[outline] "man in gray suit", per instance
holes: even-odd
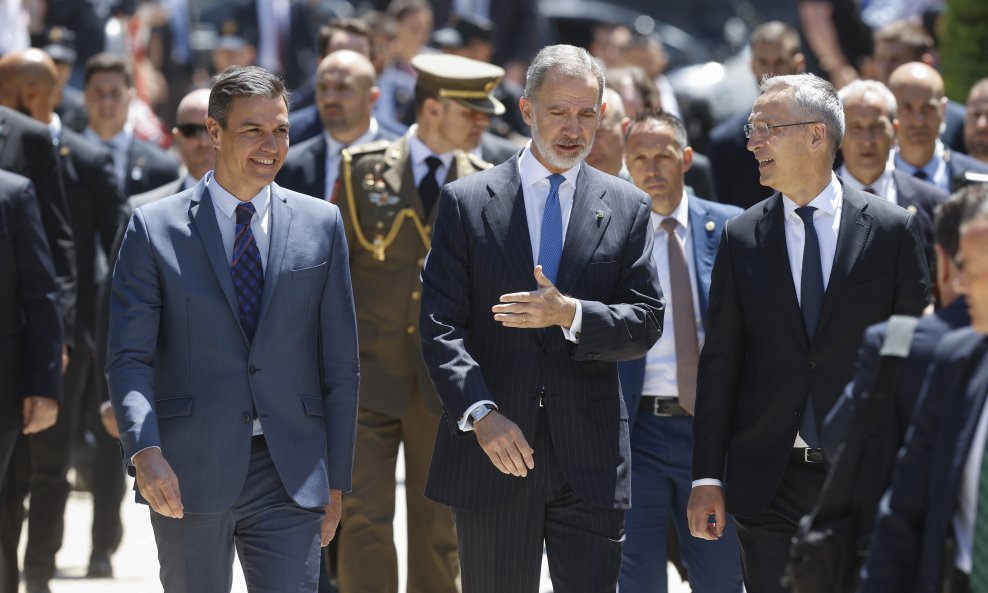
[[[193,188],[137,209],[130,222],[115,266],[110,306],[107,375],[127,466],[136,476],[139,502],[149,502],[165,593],[230,591],[233,550],[236,544],[249,591],[316,591],[320,547],[333,537],[340,516],[341,492],[350,488],[359,374],[354,310],[342,221],[335,205],[281,188],[272,182],[288,151],[288,97],[281,79],[261,69],[232,67],[214,78],[209,101],[208,132],[217,153],[216,169]]]

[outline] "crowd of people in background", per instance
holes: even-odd
[[[957,96],[948,95],[936,23],[951,14],[950,1],[801,0],[785,19],[754,23],[743,46],[756,102],[716,120],[671,82],[663,37],[629,22],[594,22],[579,49],[557,44],[537,1],[396,0],[367,3],[267,0],[239,2],[7,0],[0,21],[0,377],[0,591],[50,592],[71,489],[91,491],[94,511],[88,578],[112,578],[128,471],[138,479],[138,495],[163,517],[183,516],[168,494],[157,499],[146,475],[168,465],[144,453],[162,444],[139,437],[143,420],[103,374],[132,356],[134,301],[149,276],[135,256],[135,212],[175,194],[217,196],[223,181],[258,175],[223,161],[235,145],[209,91],[221,79],[232,88],[229,113],[258,98],[237,84],[260,84],[275,105],[286,90],[284,122],[273,120],[272,186],[335,203],[346,242],[361,374],[352,435],[342,430],[337,450],[353,460],[327,472],[338,535],[307,570],[323,593],[396,593],[399,576],[393,529],[396,460],[403,446],[408,512],[408,593],[528,590],[533,548],[550,547],[550,571],[561,590],[665,591],[670,565],[698,592],[782,591],[791,538],[823,487],[830,453],[846,438],[843,428],[866,393],[883,333],[864,330],[894,314],[923,315],[910,369],[901,379],[887,451],[906,445],[881,507],[861,576],[865,591],[988,591],[988,495],[976,486],[984,437],[984,269],[988,176],[988,67]],[[591,414],[613,419],[618,433],[555,416],[551,385],[601,399]],[[461,299],[493,294],[514,257],[526,262],[526,282],[491,312]],[[523,408],[501,393],[525,388],[521,352],[555,361]],[[513,500],[493,520],[514,534],[534,529],[525,509],[542,508],[539,533],[506,550],[485,515],[500,497]],[[650,208],[647,215],[580,202],[590,183]],[[568,278],[577,265],[563,248],[574,235],[602,251],[587,264],[586,286]],[[274,465],[288,474],[259,398],[243,422],[268,441]],[[267,256],[270,238],[263,207],[245,224],[230,208],[228,238],[255,224],[259,256]],[[158,519],[155,529],[163,564],[183,562],[179,536]],[[567,288],[603,300],[624,294],[635,309],[602,311],[569,298]],[[553,455],[532,488],[513,485],[534,468],[530,447]],[[605,406],[596,380],[619,375],[623,402]],[[495,202],[506,186],[526,198],[524,217]],[[494,337],[506,327],[540,331],[530,345]],[[654,264],[628,264],[628,250],[647,246]],[[191,401],[157,409],[158,417],[189,415]],[[249,345],[261,314],[240,312]],[[621,241],[596,233],[602,222],[626,229]],[[631,467],[600,476],[612,453]],[[600,327],[627,322],[628,344]],[[162,569],[167,592],[191,585]],[[506,251],[504,271],[490,257],[495,246]],[[492,578],[502,560],[511,566],[505,581]],[[475,213],[471,195],[496,205]],[[300,485],[294,502],[319,498]],[[209,498],[190,486],[188,502]]]

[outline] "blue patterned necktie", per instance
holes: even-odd
[[[808,339],[812,342],[820,317],[824,296],[824,285],[820,247],[813,219],[816,208],[808,206],[795,209],[796,214],[803,220],[805,234],[801,280],[801,308]],[[808,395],[800,429],[800,434],[810,448],[819,448],[819,441],[811,399]]]
[[[257,327],[264,279],[260,253],[250,226],[251,219],[255,213],[255,208],[249,201],[238,205],[236,209],[236,231],[231,269],[231,273],[239,308],[240,324],[251,343]]]
[[[542,266],[543,274],[554,284],[556,283],[560,264],[563,246],[563,233],[562,216],[559,195],[559,187],[566,178],[560,174],[549,175],[550,188],[543,215],[538,260],[538,264]]]

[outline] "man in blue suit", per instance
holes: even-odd
[[[114,272],[111,300],[107,376],[127,466],[135,474],[139,501],[149,503],[165,592],[230,591],[233,550],[236,544],[249,591],[316,591],[320,545],[332,539],[340,516],[341,492],[350,488],[359,377],[354,309],[343,226],[337,207],[324,201],[286,190],[272,182],[288,150],[287,91],[279,78],[260,68],[231,68],[214,78],[209,101],[207,127],[217,154],[216,169],[191,189],[136,209],[124,237]]]
[[[642,357],[661,334],[663,303],[652,255],[649,197],[629,184],[584,165],[602,110],[603,75],[597,62],[583,49],[559,44],[543,49],[530,66],[520,107],[534,137],[524,150],[503,164],[450,183],[442,189],[430,254],[424,270],[420,323],[424,358],[443,407],[425,495],[453,508],[464,593],[529,593],[538,589],[542,550],[546,548],[555,591],[614,592],[618,581],[625,512],[630,503],[628,414],[619,390],[617,362]]]
[[[620,582],[621,592],[665,593],[668,583],[666,572],[666,528],[670,520],[674,521],[692,590],[698,593],[740,591],[742,582],[739,551],[732,520],[727,523],[728,536],[712,542],[690,537],[685,510],[691,487],[692,414],[694,409],[697,363],[704,332],[704,323],[713,261],[726,220],[743,212],[739,207],[717,204],[687,193],[684,188],[684,172],[690,167],[693,155],[682,121],[666,112],[650,110],[638,113],[626,129],[626,165],[635,185],[651,196],[651,226],[654,232],[653,256],[663,293],[667,297],[664,336],[642,359],[619,363],[622,391],[628,407],[632,455],[632,507],[628,512]]]
[[[988,428],[988,407],[984,406],[988,392],[988,332],[988,206],[984,202],[962,226],[958,262],[961,271],[957,289],[965,296],[973,327],[956,330],[943,338],[936,352],[893,474],[892,486],[883,499],[869,555],[862,573],[861,593],[896,592],[984,591],[988,580],[988,531],[988,496],[985,445]],[[978,192],[988,200],[988,187],[978,184],[964,191]]]

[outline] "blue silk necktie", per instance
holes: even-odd
[[[808,206],[795,209],[796,214],[803,220],[805,236],[802,265],[800,300],[804,324],[809,342],[812,343],[820,317],[824,296],[824,286],[820,246],[813,219],[815,207]],[[808,394],[799,433],[810,448],[816,448],[820,446],[811,398]]]
[[[563,233],[562,216],[559,195],[559,187],[566,178],[560,174],[549,175],[550,189],[543,214],[538,259],[538,264],[542,266],[543,274],[554,284],[556,283],[560,264],[563,246]]]
[[[261,257],[250,224],[255,211],[253,204],[246,202],[238,205],[236,209],[236,231],[231,269],[231,274],[238,303],[240,323],[248,339],[252,342],[257,326],[264,278]]]

